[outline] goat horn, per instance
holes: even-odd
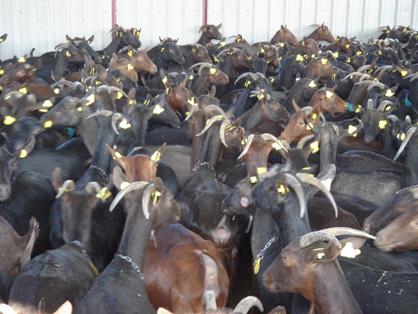
[[[384,111],[385,107],[389,104],[393,105],[392,106],[394,105],[392,101],[388,100],[385,100],[381,102],[377,109],[379,111]]]
[[[57,194],[55,198],[57,199],[59,198],[66,192],[74,190],[75,187],[74,182],[73,180],[66,180],[58,190]]]
[[[87,120],[100,115],[107,117],[111,116],[113,113],[112,111],[103,109],[101,109],[93,113],[86,117],[86,121]]]
[[[229,120],[225,119],[224,119],[221,124],[219,132],[220,139],[223,145],[227,148],[228,146],[226,142],[225,133],[225,132],[227,125],[231,125],[231,122]]]
[[[370,91],[370,89],[371,89],[376,86],[380,89],[382,90],[385,89],[386,86],[383,84],[379,82],[376,82],[372,81],[368,87],[367,90]]]
[[[298,199],[300,207],[300,216],[302,219],[304,215],[307,207],[304,193],[303,188],[300,182],[293,175],[286,173],[281,174],[283,175],[285,179],[285,183],[291,187],[294,191]]]
[[[304,183],[311,185],[319,189],[328,199],[332,205],[335,213],[335,217],[338,218],[338,208],[336,203],[335,200],[330,192],[320,180],[313,176],[309,174],[305,173],[299,173],[295,175],[298,179]]]
[[[101,188],[98,182],[94,181],[91,181],[90,183],[89,181],[85,187],[85,191],[89,193],[98,193],[101,189]]]
[[[146,219],[149,219],[150,215],[149,209],[148,205],[151,198],[152,191],[155,187],[153,183],[150,183],[146,188],[143,193],[142,200],[142,207],[143,213]]]
[[[204,65],[209,66],[213,66],[213,64],[206,62],[200,62],[198,63],[197,63],[193,65],[190,67],[189,67],[188,71],[194,68],[194,67]]]
[[[119,132],[116,125],[117,122],[122,119],[122,114],[118,113],[114,113],[111,120],[111,124],[112,128],[116,135],[119,135]]]
[[[352,78],[354,76],[361,76],[364,74],[360,72],[353,72],[351,73],[350,73],[343,78],[342,80],[347,80],[345,79]]]
[[[356,229],[348,227],[333,227],[329,228],[323,229],[320,231],[333,236],[347,236],[358,237],[362,237],[374,240],[376,239],[376,237],[368,233],[361,230]]]
[[[222,115],[217,115],[207,120],[204,128],[201,132],[197,133],[196,136],[200,136],[204,134],[215,122],[224,120],[226,118]]]
[[[362,75],[359,79],[360,83],[361,82],[364,80],[372,80],[372,76],[366,73]]]
[[[134,190],[142,189],[143,188],[149,184],[149,182],[143,181],[138,181],[130,183],[128,185],[118,193],[112,202],[109,208],[109,211],[113,211],[116,206],[125,195],[130,192]]]
[[[253,296],[247,296],[238,303],[233,311],[234,314],[247,314],[252,307],[257,307],[260,312],[263,312],[264,310],[263,306],[261,302],[257,297]]]
[[[238,82],[244,77],[250,76],[253,80],[257,80],[258,78],[256,74],[252,72],[246,72],[242,74],[235,80],[234,85],[238,84],[236,83]]]
[[[115,86],[111,86],[109,87],[110,91],[119,92],[121,92],[122,93],[124,97],[128,98],[127,94],[121,89]]]
[[[362,72],[371,68],[371,65],[365,65],[363,66],[362,66],[356,70],[359,72]]]
[[[240,159],[247,153],[254,139],[254,135],[252,134],[248,136],[247,141],[243,150],[240,155],[239,155],[237,159],[239,160]]]
[[[306,143],[310,140],[315,138],[316,136],[313,134],[312,134],[304,136],[302,139],[301,138],[297,144],[296,148],[301,149],[303,149]]]
[[[403,151],[406,147],[408,143],[414,134],[416,132],[417,128],[416,126],[409,128],[406,134],[405,140],[403,141],[396,154],[393,160],[394,161],[396,161],[399,157]]]
[[[307,247],[312,244],[319,241],[323,241],[326,240],[331,242],[335,245],[341,250],[342,246],[339,240],[333,235],[326,233],[321,230],[322,231],[317,231],[311,232],[300,237],[299,241],[299,245],[303,248]]]

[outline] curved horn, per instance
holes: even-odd
[[[111,116],[113,113],[112,111],[103,109],[101,109],[93,113],[86,117],[86,121],[87,120],[100,115],[107,117]]]
[[[372,81],[369,86],[368,85],[367,91],[370,91],[373,87],[377,86],[378,88],[382,90],[386,88],[387,87],[383,84],[379,82]]]
[[[213,65],[212,63],[204,62],[201,62],[197,63],[193,65],[190,67],[189,67],[188,71],[194,68],[195,67],[203,65],[209,66],[213,66]]]
[[[301,138],[297,144],[296,148],[301,149],[303,149],[306,143],[310,140],[315,138],[317,136],[313,134],[312,134],[304,136],[302,139]]]
[[[65,192],[73,191],[75,189],[75,185],[73,180],[66,180],[58,190],[57,194],[55,198],[57,199],[61,197]]]
[[[254,134],[252,134],[248,136],[247,141],[243,150],[240,155],[239,155],[237,159],[239,160],[240,159],[247,153],[254,139]]]
[[[340,236],[363,237],[369,239],[375,240],[376,238],[375,236],[371,235],[368,233],[361,230],[356,229],[348,227],[332,227],[330,228],[323,229],[320,231],[336,237]]]
[[[329,190],[324,186],[320,180],[313,176],[309,174],[305,173],[299,173],[295,175],[298,179],[304,183],[311,185],[319,189],[328,199],[332,205],[335,213],[335,217],[338,218],[338,208],[334,198],[333,197]]]
[[[302,219],[306,211],[307,206],[304,193],[303,188],[301,184],[298,179],[292,175],[288,173],[283,173],[282,175],[285,179],[285,183],[291,187],[294,191],[297,197],[299,202],[300,212],[300,216]]]
[[[253,80],[257,80],[258,78],[256,74],[252,72],[246,72],[242,74],[235,80],[234,85],[238,84],[236,83],[238,82],[244,77],[250,76]]]
[[[85,187],[85,191],[88,193],[93,193],[97,194],[101,189],[101,188],[98,182],[94,181],[91,181],[90,183],[89,181]]]
[[[114,113],[111,120],[111,124],[112,128],[116,135],[119,135],[120,134],[117,128],[117,127],[116,123],[120,120],[121,120],[123,116],[121,115],[123,114],[118,113]]]
[[[215,122],[224,120],[226,118],[222,115],[216,115],[206,121],[206,124],[204,128],[201,132],[197,133],[196,136],[200,136],[204,134]]]
[[[253,296],[247,296],[238,303],[233,311],[233,313],[240,314],[247,314],[252,307],[257,307],[260,312],[263,312],[264,310],[263,306],[261,302],[257,297]]]
[[[339,240],[334,236],[330,234],[321,231],[317,231],[311,232],[300,237],[299,241],[299,245],[303,248],[307,247],[312,244],[319,241],[327,241],[331,242],[341,250],[342,246]]]
[[[390,105],[394,106],[393,102],[389,100],[385,100],[381,102],[377,109],[379,111],[384,111],[385,108],[388,104],[392,104]]]
[[[222,124],[221,122],[219,133],[220,139],[223,145],[227,148],[228,146],[226,142],[225,133],[226,127],[232,124],[231,123],[228,119],[223,119]]]
[[[406,147],[408,143],[414,134],[416,132],[417,128],[416,126],[409,128],[406,134],[405,140],[403,141],[398,150],[393,160],[394,161],[396,161],[399,157],[403,151]]]
[[[113,211],[116,206],[125,195],[130,192],[134,190],[142,189],[143,188],[149,184],[149,182],[141,181],[138,181],[130,183],[128,185],[118,193],[112,202],[109,208],[109,211]]]

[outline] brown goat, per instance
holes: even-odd
[[[297,40],[296,36],[287,28],[287,25],[281,25],[280,29],[276,32],[271,41],[272,44],[283,43],[288,43],[291,47],[296,47],[298,43]]]
[[[342,249],[342,245],[336,237],[338,235],[350,235],[358,237],[373,238],[373,236],[361,231],[349,228],[341,228],[337,227],[309,233],[304,235],[299,239],[294,240],[284,248],[276,259],[268,268],[264,274],[263,279],[264,285],[272,292],[294,292],[299,293],[312,302],[311,307],[311,313],[327,313],[331,314],[344,313],[351,313],[349,314],[361,313],[361,310],[348,285],[340,269],[339,263],[336,259]]]
[[[146,254],[144,270],[148,296],[151,302],[156,308],[162,307],[179,314],[203,313],[208,310],[213,310],[219,307],[223,309],[227,300],[229,285],[229,279],[220,254],[213,243],[202,238],[180,224],[172,224],[157,229],[149,241]]]
[[[336,40],[335,39],[333,35],[331,33],[327,26],[323,24],[316,28],[307,38],[309,39],[313,39],[317,41],[326,41],[332,43]]]

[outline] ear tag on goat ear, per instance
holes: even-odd
[[[43,108],[51,108],[53,105],[52,101],[48,99],[49,100],[45,100],[42,105]]]
[[[351,48],[350,47],[350,44],[345,44],[344,48],[345,47],[347,49]]]
[[[283,142],[279,140],[279,141],[272,144],[272,148],[277,151],[282,150],[282,149],[286,150],[285,146],[281,143]]]
[[[404,141],[406,137],[406,134],[403,132],[397,134],[397,138],[401,141]]]
[[[79,112],[83,112],[84,110],[85,109],[81,106],[80,106],[75,109]]]
[[[24,95],[28,93],[28,88],[26,87],[22,87],[18,90],[21,94],[25,94]]]
[[[352,135],[357,131],[357,127],[352,125],[349,125],[348,128],[348,134]]]
[[[25,63],[26,62],[26,58],[24,57],[19,57],[17,60],[18,63]]]
[[[256,176],[252,176],[249,178],[250,182],[250,183],[255,184],[259,181],[258,180]]]
[[[28,154],[27,150],[23,149],[21,149],[19,153],[19,158],[22,159],[26,158]]]
[[[141,30],[136,30],[135,33],[135,35],[139,38],[141,34]]]
[[[396,94],[394,92],[393,93],[391,89],[388,89],[385,94],[386,97],[391,97]]]
[[[60,93],[60,89],[58,88],[54,88],[53,92],[57,95]]]
[[[128,70],[133,70],[134,68],[135,67],[131,64],[128,64],[127,67]]]
[[[361,250],[359,249],[354,249],[352,242],[347,242],[340,252],[340,256],[342,256],[348,258],[355,258],[356,256],[361,254]]]
[[[305,61],[304,60],[304,59],[302,55],[298,54],[297,56],[296,54],[296,59],[295,60],[299,62]]]
[[[251,84],[251,82],[252,81],[248,80],[244,83],[244,87],[248,88]]]
[[[283,48],[285,45],[285,43],[280,42],[278,43],[279,47]]]
[[[136,100],[134,99],[130,99],[128,102],[129,105],[135,105],[136,104]],[[148,99],[144,102],[144,105],[147,105],[146,102]]]
[[[133,51],[132,50],[128,50],[127,55],[130,57],[134,56],[133,55]]]
[[[160,52],[164,52],[165,50],[164,46],[163,48],[162,46],[160,49]]]
[[[188,77],[188,80],[193,80],[194,77],[191,73]]]
[[[339,56],[339,52],[334,52],[333,55],[334,58],[338,58]]]
[[[150,159],[155,162],[158,162],[160,160],[161,156],[161,152],[157,150],[158,151],[156,151],[151,155]]]
[[[306,130],[311,131],[312,131],[314,127],[312,123],[308,122],[306,124]]]
[[[168,95],[170,91],[170,89],[168,86],[165,90],[165,94]]]
[[[407,76],[408,72],[407,70],[401,70],[400,73],[402,77],[403,77]]]
[[[38,111],[42,113],[47,113],[48,112],[48,108],[40,108]]]
[[[193,97],[189,97],[188,99],[188,103],[192,106],[198,105],[197,104],[195,101],[195,97],[191,96]]]
[[[315,81],[312,80],[308,85],[310,88],[314,88],[318,85],[315,83]]]
[[[121,99],[123,97],[123,93],[119,91],[116,93],[116,99]]]
[[[258,175],[261,175],[267,172],[267,168],[265,167],[257,167],[256,170]]]
[[[93,104],[95,100],[95,96],[96,95],[92,94],[90,95],[85,99],[87,99],[87,103],[84,105],[88,106],[92,104],[92,102]]]
[[[262,259],[258,258],[254,261],[253,266],[253,271],[255,275],[259,273],[261,264],[261,260]]]
[[[326,93],[325,94],[327,99],[330,99],[334,94],[334,93],[330,91],[326,91]]]
[[[112,194],[106,187],[104,187],[96,194],[96,198],[100,199],[100,200],[104,201],[109,198]]]
[[[360,113],[362,111],[362,107],[359,105],[357,105],[355,111],[353,112],[358,113]]]
[[[351,58],[349,57],[347,57],[346,60],[347,63],[351,63]]]
[[[125,119],[122,119],[118,126],[119,126],[119,128],[123,129],[127,129],[131,128],[131,124],[129,123],[127,119],[123,118]]]
[[[388,121],[386,120],[380,120],[378,124],[379,129],[385,129],[388,123]]]
[[[65,56],[69,58],[73,55],[67,50],[65,53]]]
[[[5,72],[3,68],[0,68],[0,76],[4,75]]]
[[[311,118],[312,120],[316,120],[318,117],[318,116],[315,112],[311,114]]]
[[[48,120],[44,122],[43,125],[44,128],[51,128],[53,126],[53,122],[52,120]]]
[[[328,59],[324,58],[322,58],[320,59],[322,64],[324,65],[328,63]]]
[[[284,195],[288,193],[289,192],[289,188],[285,185],[283,184],[279,184],[278,188],[277,186],[277,191],[280,195]]]
[[[113,153],[112,157],[114,160],[116,159],[120,159],[119,158],[123,157],[122,154],[117,151],[114,151],[114,155]]]
[[[213,75],[214,74],[217,72],[217,69],[212,67],[209,69],[209,73]]]
[[[316,259],[318,260],[322,260],[325,256],[325,253],[323,252],[318,252],[316,255]]]
[[[4,118],[3,123],[5,125],[11,125],[16,122],[16,118],[12,116],[8,115],[7,114]]]
[[[260,47],[259,52],[261,53],[265,53],[265,48],[264,47]]]
[[[312,151],[312,153],[315,153],[319,151],[319,141],[315,141],[311,143],[310,146],[310,147]]]
[[[166,110],[161,106],[158,104],[157,104],[154,109],[153,112],[153,114],[159,115]]]
[[[357,55],[359,56],[362,55],[362,51],[357,51],[356,54]]]
[[[272,84],[275,80],[275,77],[273,76],[269,78],[269,80]]]
[[[152,193],[153,203],[153,205],[155,205],[162,194],[157,190],[156,191]]]
[[[168,81],[168,77],[166,76],[165,75],[162,79],[163,84],[164,84],[165,86]]]

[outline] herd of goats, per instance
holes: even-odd
[[[241,35],[223,38],[219,25],[202,25],[199,42],[181,46],[172,38],[160,39],[160,43],[147,51],[141,50],[140,29],[112,28],[112,42],[98,52],[89,46],[95,37],[69,38],[53,51],[35,57],[33,49],[29,54],[0,62],[0,295],[0,314],[14,314],[199,313],[392,314],[417,313],[418,305],[418,243],[418,33],[408,27],[381,28],[379,37],[363,43],[354,38],[334,37],[324,23],[300,41],[283,25],[269,42],[248,43]]]

